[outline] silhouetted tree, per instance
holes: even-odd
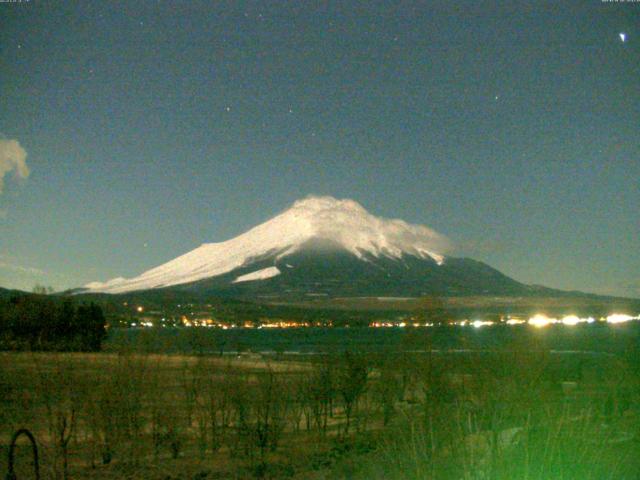
[[[343,400],[345,416],[346,416],[345,435],[349,433],[350,421],[358,399],[365,390],[368,374],[368,368],[366,363],[362,357],[346,352],[338,374],[338,390]]]
[[[0,302],[0,349],[11,350],[19,349],[38,350],[71,350],[94,351],[99,350],[102,342],[106,336],[106,320],[100,307],[94,304],[77,306],[69,299],[62,300],[36,295],[23,295],[11,298],[8,302]]]

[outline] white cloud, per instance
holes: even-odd
[[[0,269],[7,270],[18,273],[22,274],[35,275],[46,275],[47,272],[37,268],[25,266],[14,264],[0,260]]]
[[[25,179],[29,176],[30,172],[26,162],[27,153],[17,140],[9,139],[0,139],[0,193],[2,193],[4,182],[4,178],[9,172],[14,171],[17,178]]]

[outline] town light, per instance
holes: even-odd
[[[559,321],[555,318],[550,318],[546,316],[541,314],[537,314],[529,319],[528,324],[539,328],[546,326],[550,324],[556,323]]]
[[[629,315],[625,314],[612,314],[606,317],[606,322],[609,323],[614,324],[627,322],[633,320],[639,319],[640,317],[633,317]]]

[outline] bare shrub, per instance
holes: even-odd
[[[341,360],[337,376],[337,389],[341,396],[343,404],[346,421],[344,428],[344,434],[348,436],[351,420],[359,399],[365,390],[367,384],[368,370],[368,366],[363,357],[347,352],[346,352]]]
[[[78,418],[84,405],[85,395],[82,384],[74,373],[73,366],[61,355],[50,356],[45,368],[39,361],[34,365],[38,380],[37,391],[38,400],[44,409],[44,417],[46,422],[48,435],[46,439],[53,453],[53,463],[52,467],[55,478],[61,478],[65,480],[69,479],[69,446],[76,433],[78,425]]]

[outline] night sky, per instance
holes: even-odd
[[[37,282],[60,289],[120,276],[133,276],[205,243],[229,239],[289,207],[294,200],[313,194],[355,199],[374,214],[424,224],[448,236],[457,247],[453,254],[482,260],[520,281],[560,288],[640,297],[640,3],[606,3],[599,0],[540,2],[347,2],[199,2],[191,1],[29,2],[0,4],[0,205],[0,287],[31,289]]]

